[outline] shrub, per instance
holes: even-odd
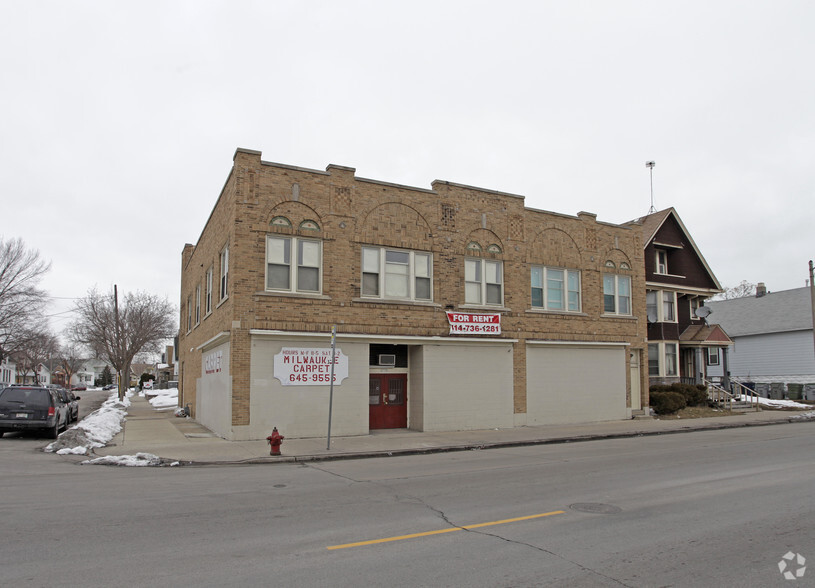
[[[671,385],[671,391],[678,393],[684,396],[687,406],[706,406],[708,401],[707,389],[705,386],[701,385],[675,383]]]
[[[684,408],[687,404],[684,396],[680,393],[669,391],[661,392],[653,390],[650,394],[650,405],[657,414],[672,414]]]

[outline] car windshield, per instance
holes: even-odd
[[[47,390],[32,388],[13,388],[6,388],[0,395],[0,402],[7,402],[21,404],[25,404],[29,406],[50,406],[50,396]]]

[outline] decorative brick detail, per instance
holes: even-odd
[[[442,227],[449,230],[455,230],[456,226],[455,220],[456,214],[455,207],[447,204],[441,204],[441,211]]]
[[[334,185],[332,188],[331,210],[333,214],[348,215],[352,210],[352,189],[348,186],[342,186]]]

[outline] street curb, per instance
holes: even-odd
[[[254,465],[266,465],[319,462],[387,457],[393,457],[508,448],[539,445],[549,445],[639,437],[659,436],[704,431],[710,431],[786,424],[815,422],[814,418],[791,417],[787,419],[731,424],[724,423],[708,426],[694,427],[688,426],[680,429],[659,431],[634,431],[618,433],[596,434],[554,438],[467,444],[432,447],[366,451],[362,452],[295,456],[282,456],[278,458],[265,457],[249,458],[245,460],[207,461],[194,461],[174,460],[162,457],[162,461],[173,461],[178,463],[177,467],[200,467]]]

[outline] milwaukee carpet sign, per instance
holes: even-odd
[[[450,334],[487,334],[496,335],[501,333],[500,314],[474,314],[468,313],[446,312],[450,326]]]
[[[332,352],[330,348],[283,348],[280,353],[274,356],[274,377],[280,381],[283,386],[308,385],[329,385],[331,381],[331,356]],[[349,366],[348,357],[337,347],[334,358],[334,385],[339,386],[344,379],[348,377]]]

